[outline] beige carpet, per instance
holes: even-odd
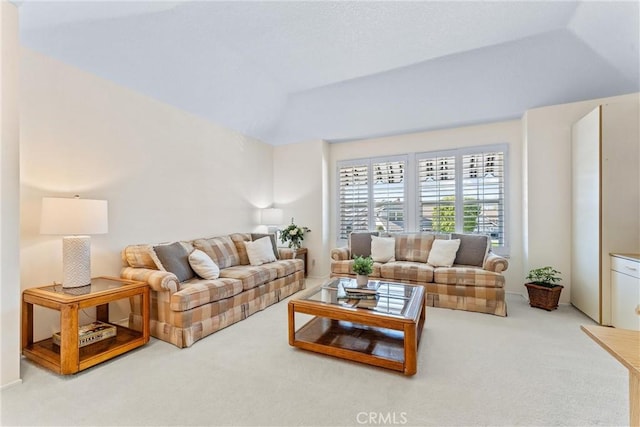
[[[287,343],[287,303],[280,303],[209,337],[184,350],[154,339],[144,347],[74,376],[61,377],[22,360],[23,384],[1,391],[1,425],[216,425],[291,426],[403,425],[429,426],[514,425],[623,425],[628,423],[628,371],[579,330],[579,325],[593,323],[571,306],[562,306],[553,313],[531,308],[521,296],[511,295],[508,299],[509,318],[502,318],[489,315],[429,308],[419,351],[418,374],[413,377],[291,348]]]

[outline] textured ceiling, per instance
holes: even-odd
[[[344,140],[485,122],[519,117],[527,108],[639,91],[639,2],[244,2],[86,2],[39,2],[26,0],[19,7],[22,41],[26,46],[210,120],[275,145],[314,139]]]

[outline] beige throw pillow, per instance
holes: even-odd
[[[460,239],[448,240],[435,239],[433,243],[428,259],[427,263],[432,266],[437,267],[450,267],[453,265],[460,243]]]
[[[244,241],[250,264],[254,266],[258,266],[270,262],[275,262],[276,258],[274,254],[270,237],[264,237],[252,242]]]
[[[204,252],[200,250],[196,249],[188,256],[189,263],[191,267],[199,277],[206,279],[212,280],[218,278],[220,274],[220,269],[212,259]]]
[[[385,262],[395,261],[395,238],[387,238],[383,237],[371,236],[371,258],[376,262],[387,263]]]
[[[266,233],[268,234],[260,233],[251,233],[251,241],[255,241],[261,238],[268,237],[270,238],[272,244],[272,248],[276,259],[279,259],[279,255],[278,248],[276,240],[276,235],[273,233]]]

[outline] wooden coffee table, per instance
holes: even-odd
[[[289,333],[289,344],[307,350],[402,372],[406,375],[414,375],[417,371],[417,350],[425,319],[425,288],[420,286],[380,281],[376,300],[364,302],[366,300],[346,299],[343,286],[355,286],[355,280],[347,278],[332,279],[321,287],[298,299],[290,300],[288,307]],[[295,327],[295,313],[302,313],[315,316],[297,331]]]

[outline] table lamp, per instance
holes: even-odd
[[[73,198],[52,198],[46,197],[42,199],[42,205],[40,229],[40,234],[55,235],[64,235],[63,242],[63,276],[62,287],[71,288],[89,285],[91,281],[90,242],[89,234],[104,234],[108,232],[108,208],[106,200],[100,200],[80,199],[78,195]]]
[[[278,208],[266,208],[261,210],[261,224],[268,226],[268,233],[277,233],[277,226],[281,225],[283,221],[283,210]]]

